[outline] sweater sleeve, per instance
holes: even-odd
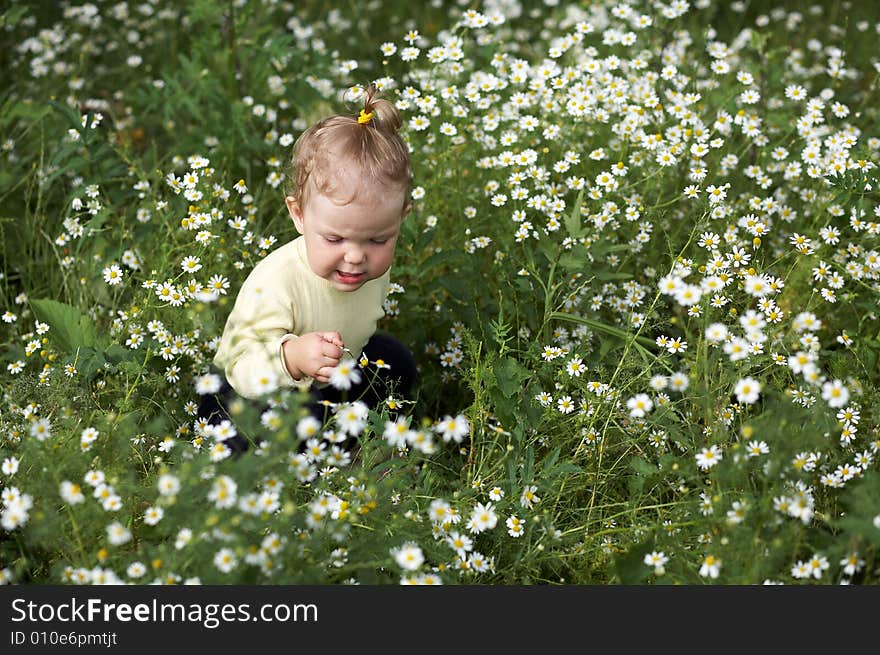
[[[274,376],[279,386],[299,386],[307,381],[295,381],[286,368],[281,351],[283,341],[291,338],[292,310],[290,299],[273,287],[270,280],[263,281],[260,276],[251,276],[243,284],[227,322],[213,363],[222,369],[229,383],[238,394],[247,398],[254,398],[260,395],[259,377],[268,375]]]

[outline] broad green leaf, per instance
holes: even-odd
[[[95,348],[98,344],[98,336],[92,320],[75,307],[52,299],[38,299],[30,302],[37,319],[49,325],[50,329],[49,335],[65,353],[74,353],[79,348],[87,346]]]
[[[651,541],[646,540],[630,548],[629,550],[614,557],[612,567],[618,578],[620,584],[636,584],[643,583],[651,573],[652,569],[644,563],[644,557],[652,550],[653,546]]]
[[[509,398],[522,391],[522,382],[529,376],[529,372],[515,360],[511,358],[504,358],[497,363],[494,368],[495,372],[496,383],[504,396]]]
[[[566,229],[571,237],[576,239],[584,236],[584,230],[581,219],[581,208],[585,187],[582,187],[579,192],[571,211],[565,216],[564,221]]]

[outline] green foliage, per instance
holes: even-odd
[[[327,9],[326,2],[184,2],[11,6],[0,14],[0,58],[8,83],[0,95],[0,362],[0,489],[0,579],[31,583],[318,583],[655,584],[876,583],[880,574],[880,476],[877,472],[880,353],[877,69],[872,57],[877,8],[824,3],[801,13],[698,0],[684,11],[650,2],[485,3],[471,11],[456,1],[426,3],[417,20],[403,3],[374,1]],[[402,226],[382,328],[411,346],[421,372],[416,396],[367,409],[343,403],[319,429],[308,423],[300,394],[278,388],[258,403],[232,403],[232,425],[249,449],[236,454],[197,416],[216,344],[243,281],[260,258],[297,235],[283,207],[291,144],[307,125],[333,112],[358,113],[343,92],[374,79],[399,108],[414,167],[413,210]]]

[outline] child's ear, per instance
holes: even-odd
[[[292,196],[287,196],[285,199],[286,206],[298,232],[301,234],[303,233],[303,217],[300,205]]]
[[[408,216],[412,209],[412,203],[407,203],[403,209],[401,217],[401,220],[405,219]]]

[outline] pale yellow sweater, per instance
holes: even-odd
[[[378,322],[384,315],[383,304],[389,290],[390,271],[352,292],[339,291],[329,282],[315,274],[308,265],[304,239],[300,236],[271,253],[258,263],[243,283],[226,323],[213,363],[224,372],[229,383],[238,394],[247,398],[259,396],[258,378],[274,372],[280,386],[307,387],[314,381],[308,378],[295,382],[284,364],[282,346],[284,341],[313,331],[339,331],[346,347],[358,359],[365,344],[374,333]]]

